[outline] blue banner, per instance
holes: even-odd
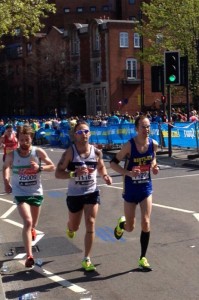
[[[122,145],[130,139],[136,135],[135,125],[131,123],[127,124],[120,124],[110,125],[106,127],[96,126],[90,126],[91,133],[90,142],[92,144],[101,145],[105,147],[117,145]],[[179,147],[194,148],[198,148],[198,138],[199,130],[198,128],[199,122],[179,122],[171,125],[171,142],[172,146]],[[54,145],[59,144],[59,143],[67,149],[71,143],[69,131],[65,129],[61,129],[59,133],[52,129],[46,129],[40,128],[36,133],[36,139],[43,137],[50,143]],[[155,123],[151,123],[150,133],[150,137],[157,141],[159,146],[168,147],[168,123],[157,123],[153,122]]]
[[[196,123],[192,123],[184,122],[182,123],[176,123],[172,124],[171,131],[171,142],[172,146],[180,147],[184,147],[197,148],[197,140],[196,135],[197,137],[196,130]],[[162,125],[161,123],[161,129],[163,137],[164,143],[165,143],[165,147],[168,147],[168,125],[167,123],[163,123]]]

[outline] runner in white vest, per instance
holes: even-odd
[[[26,125],[18,127],[17,136],[19,143],[19,148],[6,155],[6,158],[3,167],[3,174],[5,189],[6,193],[13,193],[14,201],[17,205],[19,213],[24,223],[22,234],[24,244],[27,255],[25,266],[29,268],[34,265],[34,259],[32,253],[32,240],[36,240],[36,233],[35,226],[37,225],[43,199],[43,190],[41,182],[41,171],[53,171],[55,168],[53,163],[43,149],[32,146],[32,142],[34,135],[33,129],[29,126]],[[10,176],[12,180],[10,185]],[[44,164],[40,165],[42,161]],[[12,169],[12,175],[10,174]]]
[[[74,128],[74,144],[64,152],[57,166],[55,174],[56,178],[63,179],[69,179],[68,190],[66,202],[67,202],[69,219],[68,221],[66,233],[69,238],[75,238],[75,233],[79,228],[83,213],[84,212],[86,229],[85,238],[85,250],[84,257],[82,261],[82,266],[85,271],[93,271],[97,268],[91,263],[90,256],[95,234],[95,223],[99,205],[100,203],[99,191],[96,182],[97,171],[104,180],[106,184],[110,185],[112,183],[112,179],[107,173],[102,156],[102,152],[89,143],[90,132],[88,124],[84,121],[83,121],[76,124]]]

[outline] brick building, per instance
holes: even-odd
[[[66,1],[56,0],[57,12],[46,20],[45,31],[26,41],[20,35],[6,40],[6,47],[1,54],[1,65],[5,67],[6,75],[0,79],[0,100],[4,105],[0,115],[54,115],[55,110],[60,115],[68,114],[77,115],[104,113],[109,113],[114,110],[118,110],[122,113],[127,112],[131,114],[147,108],[159,106],[160,93],[151,93],[151,85],[150,66],[140,64],[138,54],[142,49],[141,38],[135,30],[135,25],[139,18],[141,1],[113,0],[91,1],[74,1]]]

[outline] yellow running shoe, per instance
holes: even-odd
[[[91,262],[89,258],[86,258],[82,260],[82,266],[85,271],[95,271],[96,269],[96,268]]]
[[[147,258],[146,257],[142,257],[141,260],[140,258],[138,264],[139,262],[139,268],[143,270],[144,271],[152,271],[152,269],[149,263],[148,262]]]
[[[114,234],[115,238],[119,240],[122,236],[124,232],[124,229],[120,229],[122,228],[120,226],[122,222],[123,224],[126,220],[125,216],[123,216],[119,218],[118,221],[117,225],[114,230]]]
[[[74,238],[76,233],[74,232],[76,231],[70,231],[67,227],[66,232],[66,234],[68,238],[73,239]]]

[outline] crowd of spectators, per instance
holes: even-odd
[[[129,115],[128,112],[121,114],[117,111],[110,114],[106,114],[93,116],[89,115],[85,116],[75,116],[58,118],[47,118],[43,119],[37,118],[28,118],[24,119],[20,118],[8,119],[10,118],[4,119],[0,119],[1,134],[3,133],[3,129],[6,125],[11,124],[15,128],[18,126],[26,124],[31,125],[36,132],[40,128],[46,129],[51,128],[57,130],[64,129],[69,130],[73,128],[79,120],[85,120],[89,125],[94,126],[107,126],[115,124],[123,124],[134,123],[137,116],[145,113],[141,112],[137,112],[133,115]],[[197,111],[193,109],[190,112],[190,117],[187,121],[187,115],[179,108],[172,108],[171,113],[171,120],[174,122],[188,122],[186,121],[193,122],[199,120],[199,115]],[[161,110],[157,111],[148,111],[144,114],[147,115],[151,122],[167,122],[168,118],[166,114]]]

